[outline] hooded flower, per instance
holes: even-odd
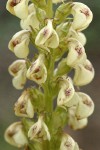
[[[78,130],[83,128],[86,127],[87,123],[88,123],[88,119],[86,118],[85,118],[78,120],[76,116],[76,112],[78,104],[77,106],[73,106],[68,109],[68,125],[74,130]]]
[[[88,60],[87,60],[83,63],[85,64],[80,64],[75,67],[75,72],[74,79],[73,80],[75,85],[80,86],[82,86],[88,84],[93,80],[95,72],[94,73],[94,69],[90,61]]]
[[[10,65],[8,69],[10,74],[13,76],[13,81],[12,79],[13,86],[17,89],[23,89],[24,85],[26,82],[26,74],[27,70],[26,65],[26,61],[24,60],[17,60],[15,61]]]
[[[29,47],[28,47],[30,39],[30,31],[28,30],[23,30],[18,32],[12,37],[12,39],[10,41],[8,46],[11,51],[15,53],[15,55],[19,58],[26,58],[28,56],[29,52]]]
[[[73,29],[78,30],[76,31],[81,31],[87,28],[91,22],[93,18],[93,15],[91,11],[88,7],[88,6],[85,5],[85,4],[77,2],[75,2],[73,3],[72,12],[71,12],[73,16],[73,21],[72,25]]]
[[[81,98],[78,105],[76,109],[76,113],[75,114],[77,115],[75,115],[78,120],[83,119],[88,117],[93,113],[94,109],[94,104],[91,98],[89,98],[91,97],[86,94],[81,92],[78,92],[79,97]]]
[[[87,56],[86,55],[85,50],[83,46],[80,42],[73,38],[69,38],[68,47],[69,50],[66,61],[67,61],[67,65],[72,66],[70,67],[74,67],[78,65],[79,64],[85,63],[83,62],[86,61]]]
[[[32,100],[31,96],[29,92],[29,90],[25,90],[19,98],[17,102],[15,104],[15,108],[14,106],[15,113],[17,116],[24,117],[33,118],[34,114],[34,108],[32,104]]]
[[[35,43],[36,45],[41,47],[42,46],[51,47],[49,48],[54,48],[58,47],[59,43],[59,38],[56,32],[53,28],[52,24],[52,20],[47,19],[49,20],[47,20],[47,25],[42,29],[40,31],[37,36],[35,40]]]
[[[88,123],[88,119],[86,118],[79,120],[78,121],[76,117],[70,117],[68,121],[68,125],[74,130],[78,130],[82,129],[86,127]]]
[[[19,148],[24,146],[28,144],[28,141],[26,137],[24,132],[22,123],[20,122],[16,122],[12,124],[11,124],[7,129],[5,132],[5,140],[10,144]]]
[[[60,106],[65,106],[66,105],[68,101],[70,101],[74,94],[74,90],[75,92],[73,85],[73,84],[70,78],[68,77],[67,79],[62,81],[61,86],[61,88],[58,95],[57,101],[57,105]]]
[[[29,68],[27,72],[27,78],[34,81],[39,84],[41,84],[45,82],[47,78],[47,70],[44,63],[44,55],[40,54],[37,60],[34,62],[32,64]]]
[[[61,141],[60,150],[74,150],[76,143],[70,135],[66,134],[64,135],[63,136]]]
[[[33,3],[29,5],[28,10],[28,14],[27,18],[21,20],[20,24],[22,29],[30,29],[30,25],[33,29],[39,29],[39,20],[37,19],[36,12],[35,8]]]
[[[21,19],[23,19],[27,18],[28,14],[28,6],[29,0],[8,0],[6,6],[7,10],[12,14],[16,16]]]
[[[34,124],[33,125],[29,130],[28,132],[28,136],[30,139],[31,140],[50,140],[50,133],[49,133],[47,125],[44,123],[43,118],[44,117],[40,116],[37,122]]]

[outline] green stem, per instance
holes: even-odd
[[[52,0],[47,0],[47,6],[46,10],[47,16],[48,18],[52,18],[53,16],[53,5]]]

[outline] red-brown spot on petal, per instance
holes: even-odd
[[[65,91],[65,95],[68,96],[70,96],[72,89],[66,89]]]
[[[92,106],[92,102],[86,99],[82,102],[85,104],[90,107]]]
[[[17,5],[21,0],[13,0],[10,4],[11,7],[13,7]]]
[[[79,11],[84,14],[85,14],[86,17],[89,17],[90,14],[88,9],[86,8],[83,9]]]
[[[20,40],[16,40],[12,42],[13,46],[14,47],[21,42],[18,41]]]
[[[83,51],[82,47],[80,47],[79,45],[75,47],[75,49],[77,52],[79,56],[83,53]]]
[[[85,68],[88,70],[92,72],[93,70],[93,69],[92,65],[85,65]]]

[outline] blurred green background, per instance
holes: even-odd
[[[87,127],[85,129],[78,131],[72,131],[68,129],[67,128],[68,131],[79,144],[82,149],[85,150],[100,150],[100,99],[100,49],[100,0],[81,0],[81,1],[89,6],[93,12],[94,16],[94,19],[90,26],[84,33],[86,34],[88,42],[87,43],[85,47],[87,52],[88,57],[92,62],[94,66],[96,74],[95,77],[94,81],[90,84],[80,89],[87,93],[93,98],[95,105],[95,111],[93,115],[89,118],[89,122]],[[17,149],[7,144],[4,140],[3,134],[8,125],[17,120],[18,118],[14,116],[13,106],[14,104],[17,100],[21,93],[21,91],[17,91],[17,90],[13,88],[11,81],[11,77],[8,73],[7,69],[8,67],[16,58],[8,49],[7,44],[12,36],[14,34],[18,31],[20,30],[19,21],[19,19],[18,19],[7,12],[5,8],[6,2],[7,1],[1,0],[0,1],[0,51],[0,150],[15,150]]]

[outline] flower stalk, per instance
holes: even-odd
[[[69,125],[73,130],[77,130],[83,128],[87,125],[88,121],[88,117],[93,113],[94,109],[94,104],[90,96],[80,91],[78,92],[75,90],[77,86],[83,86],[90,83],[93,79],[95,74],[94,69],[91,63],[87,58],[86,52],[84,47],[86,43],[86,39],[85,35],[81,32],[88,27],[92,20],[93,16],[92,11],[85,4],[77,2],[70,1],[56,0],[31,0],[33,1],[25,0],[8,0],[7,5],[7,10],[14,15],[21,19],[20,23],[22,30],[15,34],[11,39],[8,46],[9,48],[19,59],[13,62],[9,67],[9,72],[13,77],[12,81],[13,85],[16,89],[20,90],[24,89],[21,95],[16,102],[14,107],[15,115],[21,117],[21,121],[14,123],[8,127],[5,133],[5,140],[10,144],[17,147],[22,147],[26,150],[80,150],[79,146],[75,141],[69,134],[64,132],[65,125]],[[32,62],[29,56],[30,46],[29,48],[30,42],[37,49],[37,53],[34,56],[34,53]],[[35,85],[25,89],[24,86],[28,79]],[[70,78],[70,72],[74,70],[74,77]],[[59,4],[54,12],[53,8],[55,4]]]

